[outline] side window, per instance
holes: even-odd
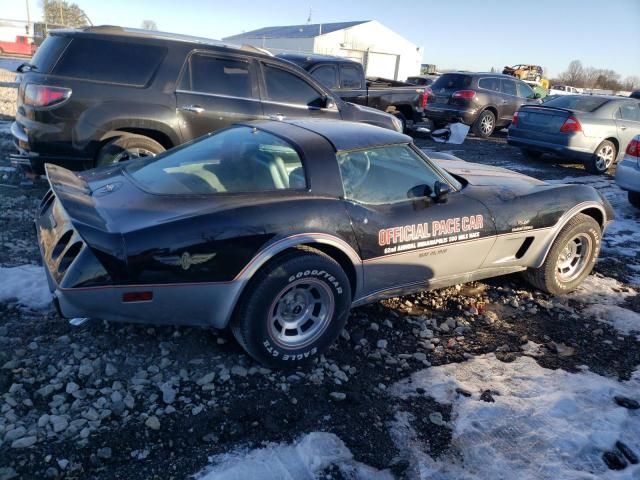
[[[443,179],[428,163],[409,147],[404,144],[349,152],[339,153],[337,157],[340,168],[346,199],[367,204],[387,204],[405,201],[409,199],[408,193],[413,188],[420,185],[426,185],[433,188],[435,182]]]
[[[530,86],[523,82],[518,82],[517,84],[518,92],[518,96],[520,97],[527,98],[531,99],[535,97],[534,91],[533,90]]]
[[[501,81],[502,88],[501,86],[502,90],[503,93],[508,95],[517,96],[516,85],[515,81],[503,79]]]
[[[363,88],[359,69],[353,66],[345,65],[341,65],[341,88],[358,89]]]
[[[481,78],[478,83],[479,87],[487,90],[494,91],[500,91],[500,83],[499,79],[495,78]]]
[[[620,108],[620,118],[626,120],[640,122],[640,105],[632,103],[624,103]]]
[[[267,99],[274,102],[287,103],[311,107],[320,108],[324,105],[324,96],[317,91],[309,84],[301,78],[285,70],[267,65],[264,65],[264,71]]]
[[[79,37],[72,40],[62,56],[55,66],[53,73],[57,75],[90,80],[142,86],[147,84],[166,55],[167,49],[163,47],[141,43],[116,41],[84,38]]]
[[[315,69],[311,74],[316,80],[329,89],[333,89],[338,87],[337,71],[335,66],[329,65],[324,65],[326,66],[321,66]]]
[[[266,192],[279,190],[302,189],[306,187],[306,179],[302,161],[296,150],[287,142],[269,133],[247,127],[234,127],[175,148],[170,155],[160,155],[156,158],[130,162],[127,170],[142,188],[152,193],[163,194],[199,194]]]
[[[244,61],[232,59],[215,57],[203,54],[193,54],[188,61],[188,66],[184,73],[179,89],[190,91],[246,98],[253,97],[249,64]]]

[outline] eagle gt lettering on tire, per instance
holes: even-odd
[[[256,274],[246,288],[231,325],[231,330],[238,341],[252,357],[264,364],[274,367],[292,367],[311,360],[324,351],[333,343],[344,327],[351,303],[351,289],[348,277],[336,261],[322,252],[308,248],[288,252],[272,260]]]

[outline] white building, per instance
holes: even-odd
[[[403,80],[410,76],[419,74],[422,57],[422,49],[380,23],[376,20],[347,22],[268,27],[224,38],[224,41],[239,44],[246,44],[266,49],[275,54],[286,52],[312,53],[347,57],[358,61],[363,64],[367,76]]]

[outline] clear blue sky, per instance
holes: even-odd
[[[519,63],[540,64],[553,76],[563,71],[571,60],[578,59],[586,66],[613,69],[623,76],[640,75],[640,0],[482,0],[415,0],[411,1],[369,0],[255,0],[249,1],[219,0],[74,0],[96,24],[109,24],[138,27],[144,19],[155,20],[160,30],[215,38],[219,38],[267,26],[305,24],[311,7],[313,23],[375,19],[424,48],[424,63],[434,63],[440,68],[481,70]],[[25,0],[0,0],[0,18],[26,18]],[[29,0],[33,17],[41,16],[40,0]]]

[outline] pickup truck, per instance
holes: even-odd
[[[366,79],[363,67],[360,63],[350,59],[341,57],[311,54],[283,53],[275,56],[290,61],[305,70],[318,81],[346,101],[374,108],[394,115],[402,122],[404,130],[410,130],[423,122],[424,110],[427,100],[427,95],[424,88],[396,81],[379,78]]]
[[[552,85],[549,91],[549,95],[576,95],[582,93],[575,87],[563,85]]]
[[[30,43],[28,37],[24,36],[16,36],[15,41],[12,42],[0,40],[0,55],[12,55],[31,56],[34,54],[36,47],[33,43]]]

